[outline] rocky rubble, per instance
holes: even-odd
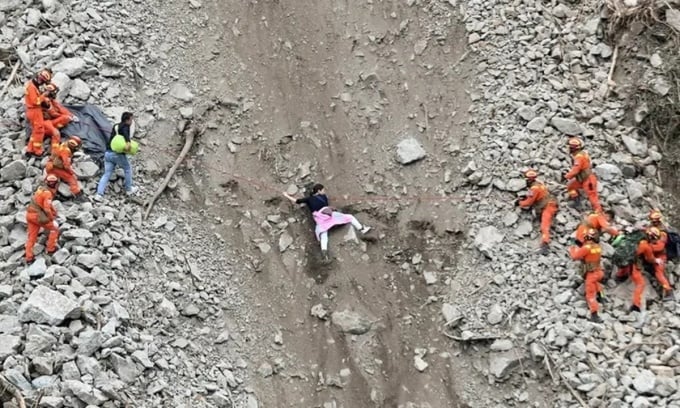
[[[467,249],[478,248],[490,261],[470,259],[459,264],[459,271],[475,270],[475,284],[483,292],[478,298],[454,294],[451,301],[464,317],[456,329],[471,339],[490,337],[512,339],[516,347],[510,352],[491,348],[488,370],[489,381],[504,381],[524,360],[523,374],[533,361],[543,371],[547,366],[581,397],[588,407],[680,407],[679,302],[652,302],[643,313],[630,313],[631,282],[618,285],[611,280],[607,284],[608,301],[602,308],[603,324],[590,323],[576,264],[568,259],[567,246],[571,235],[587,208],[587,201],[579,211],[567,206],[561,173],[572,165],[565,150],[567,135],[581,135],[592,158],[600,181],[599,190],[604,206],[616,209],[618,227],[629,228],[643,223],[651,205],[660,206],[657,197],[664,195],[656,177],[662,155],[656,146],[649,144],[626,120],[625,104],[614,95],[604,99],[599,91],[606,81],[613,53],[601,34],[607,22],[601,19],[600,2],[553,2],[500,0],[459,2],[472,51],[479,54],[476,75],[479,88],[472,94],[473,106],[472,115],[479,132],[479,142],[463,153],[470,159],[462,171],[467,183],[466,210],[475,241]],[[538,254],[539,228],[532,215],[511,207],[517,189],[509,187],[526,167],[536,167],[563,203],[554,222],[550,255]],[[564,392],[555,403],[555,407],[581,406],[572,393]],[[645,78],[664,80],[656,64],[644,65]],[[678,269],[671,264],[666,268],[672,281],[677,282]],[[657,297],[647,281],[647,301],[652,301]],[[604,251],[609,255],[614,250],[604,242]]]
[[[189,232],[166,215],[152,225],[142,222],[141,207],[116,195],[123,189],[112,182],[104,204],[77,204],[62,198],[56,201],[61,232],[60,248],[53,256],[44,255],[44,233],[36,246],[37,260],[28,267],[22,263],[25,240],[25,208],[40,180],[45,159],[24,159],[22,85],[10,86],[8,96],[0,104],[2,139],[0,148],[0,358],[3,376],[20,390],[29,404],[40,398],[40,407],[128,406],[219,407],[258,407],[258,401],[246,384],[248,364],[230,341],[240,337],[224,328],[222,295],[227,289],[223,279],[211,279],[221,271],[213,261],[205,266],[198,256],[200,250],[186,242]],[[129,18],[134,2],[115,5],[91,1],[71,3],[44,0],[39,2],[0,1],[0,51],[16,49],[16,56],[24,63],[18,79],[22,81],[45,65],[56,71],[54,80],[61,88],[59,97],[73,103],[91,102],[103,107],[114,121],[127,108],[140,112],[138,123],[141,129],[148,128],[155,118],[136,103],[134,81],[146,76],[140,65],[154,60],[153,52],[138,49],[142,21]],[[76,168],[86,193],[93,194],[99,167],[86,156],[76,158]],[[172,97],[191,102],[192,93],[177,85],[170,90]],[[0,64],[2,84],[10,71]],[[230,302],[238,302],[238,295],[231,292]],[[125,26],[108,23],[112,21],[126,21]],[[186,247],[186,254],[173,248]]]

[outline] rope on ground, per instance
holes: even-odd
[[[185,141],[183,148],[161,184],[149,201],[146,203],[147,208],[144,215],[143,220],[147,219],[155,202],[165,189],[174,175],[176,171],[190,150],[197,136],[201,133],[199,129],[190,124],[189,124],[182,133],[184,135]]]

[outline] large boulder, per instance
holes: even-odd
[[[0,169],[0,180],[5,181],[14,181],[22,179],[26,176],[26,170],[27,168],[25,160],[15,160]]]
[[[71,78],[76,77],[85,72],[86,68],[86,62],[83,58],[77,57],[67,58],[61,61],[55,65],[52,69],[55,73],[61,72],[67,75]]]
[[[579,122],[575,120],[558,117],[553,117],[551,120],[551,125],[561,132],[567,135],[579,135],[583,133],[583,129]]]
[[[23,322],[32,322],[52,325],[55,326],[61,324],[66,318],[77,318],[80,314],[80,310],[77,304],[73,301],[60,293],[43,286],[37,286],[33,291],[26,302],[22,304],[19,310],[19,319]]]

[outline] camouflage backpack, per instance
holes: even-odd
[[[611,259],[613,264],[618,267],[623,267],[632,264],[635,260],[636,252],[639,242],[645,239],[645,232],[641,230],[638,230],[624,236],[615,246],[615,250]]]

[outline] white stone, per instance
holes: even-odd
[[[409,164],[422,159],[426,157],[427,153],[419,142],[414,138],[408,138],[401,141],[397,146],[397,158],[398,162],[404,165]]]
[[[19,319],[23,322],[31,322],[48,324],[55,326],[61,324],[66,318],[76,318],[81,314],[77,304],[65,296],[60,293],[43,286],[37,286],[33,291],[26,302],[22,304],[19,310]]]

